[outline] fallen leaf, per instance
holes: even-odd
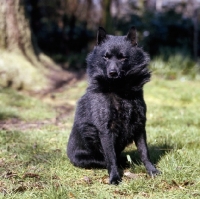
[[[7,194],[7,190],[6,185],[2,182],[0,180],[0,193],[3,193],[1,194],[6,195]]]
[[[74,194],[70,192],[68,195],[69,195],[69,198],[76,198]]]
[[[22,185],[17,188],[13,190],[15,191],[13,192],[23,192],[27,190],[27,187]]]
[[[60,180],[60,177],[56,176],[58,175],[54,175],[53,174],[52,179],[55,179]]]
[[[87,177],[89,176],[84,176],[83,179],[83,181],[87,183],[88,184],[92,184],[92,182],[91,178]]]
[[[52,151],[56,152],[61,152],[61,149],[60,149],[59,150],[58,148]]]
[[[4,178],[10,178],[18,176],[16,175],[18,174],[11,172],[13,171],[8,171],[2,175]]]
[[[104,176],[100,179],[100,183],[107,184],[109,184],[109,177],[108,176]]]
[[[138,178],[138,175],[130,172],[131,171],[127,171],[124,173],[124,177],[125,176],[129,178],[134,179]]]
[[[174,180],[172,180],[172,182],[174,185],[179,187],[179,184]]]
[[[195,182],[184,181],[183,186],[193,185],[194,183]]]
[[[186,189],[180,185],[174,180],[172,180],[172,182],[173,184],[181,189]]]
[[[0,160],[0,166],[2,166],[2,168],[5,164],[5,160],[6,159],[2,158]]]
[[[33,173],[25,173],[23,177],[24,178],[39,178],[41,177],[37,174]]]
[[[150,196],[148,193],[144,192],[143,192],[140,194],[144,197],[149,198]]]
[[[117,189],[114,191],[114,195],[115,194],[123,196],[128,196],[128,193],[127,192],[122,190]]]

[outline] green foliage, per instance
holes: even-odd
[[[66,145],[72,125],[74,112],[67,111],[64,118],[58,124],[53,122],[59,116],[55,114],[54,106],[66,102],[74,107],[77,100],[84,92],[86,86],[86,82],[82,81],[64,92],[55,93],[55,98],[51,105],[47,104],[48,98],[42,101],[35,98],[20,94],[10,89],[0,89],[1,109],[0,128],[3,122],[14,117],[18,117],[24,124],[14,129],[12,125],[0,130],[0,198],[5,198],[9,199],[14,198],[24,199],[35,198],[39,199],[70,198],[125,198],[129,199],[136,198],[200,198],[200,193],[199,186],[200,180],[199,176],[200,172],[200,139],[199,135],[200,121],[200,116],[198,110],[200,98],[199,81],[183,81],[175,80],[171,81],[167,80],[157,79],[153,75],[153,80],[145,86],[145,92],[144,92],[148,110],[147,115],[147,134],[151,157],[153,161],[162,172],[160,176],[153,178],[147,177],[144,167],[139,161],[135,145],[129,146],[124,153],[125,156],[129,155],[133,163],[130,168],[125,170],[122,183],[118,186],[108,185],[108,175],[106,170],[98,169],[94,169],[88,170],[75,167],[69,162],[65,152]],[[50,122],[42,126],[39,125],[34,128],[23,128],[28,122],[32,122],[36,115],[42,123],[47,118],[51,118]],[[132,175],[127,175],[127,172],[132,173]],[[25,113],[29,110],[29,114]]]
[[[94,44],[99,23],[97,19],[102,15],[102,24],[106,25],[106,30],[109,34],[113,34],[114,29],[117,35],[126,35],[131,25],[134,25],[138,31],[138,43],[149,53],[153,60],[151,67],[158,75],[168,79],[184,78],[189,79],[193,79],[198,78],[196,73],[200,74],[199,70],[194,60],[194,25],[191,17],[186,17],[187,8],[189,4],[183,3],[178,3],[174,6],[167,6],[160,12],[150,7],[143,1],[130,1],[127,3],[119,2],[114,4],[107,0],[97,3],[90,1],[81,2],[77,1],[54,1],[52,3],[31,1],[28,3],[33,9],[29,11],[33,21],[32,26],[33,31],[37,38],[40,48],[49,55],[57,62],[62,63],[62,67],[66,69],[78,70],[85,67],[85,59],[86,55]],[[115,5],[119,13],[114,17],[110,15],[111,7]],[[124,3],[130,10],[126,13],[122,13]],[[43,12],[43,10],[48,10],[48,12]]]
[[[82,70],[86,68],[86,59],[85,61],[87,54],[86,52],[78,53],[72,53],[74,52],[71,53],[67,56],[63,56],[62,54],[58,54],[52,55],[52,57],[57,63],[61,63],[62,67],[63,68],[69,70]]]
[[[164,53],[160,56],[154,57],[150,64],[150,68],[154,74],[163,78],[168,79],[174,80],[175,79],[180,79],[183,81],[187,80],[188,79],[199,79],[200,75],[199,70],[200,66],[189,57],[189,56],[181,54],[182,53],[174,53],[174,55],[168,56],[167,57],[167,52],[165,55]]]
[[[130,28],[130,24],[135,25],[138,31],[138,36],[139,44],[152,56],[156,56],[165,54],[167,52],[161,52],[167,48],[171,51],[170,55],[173,55],[175,48],[179,52],[185,51],[188,56],[193,56],[193,30],[193,25],[192,18],[187,18],[182,15],[179,11],[179,13],[173,8],[160,12],[153,10],[144,9],[139,15],[136,10],[129,15],[129,20],[119,19],[116,29],[122,31],[123,34],[126,34],[128,29]]]

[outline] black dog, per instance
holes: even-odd
[[[75,166],[86,168],[107,168],[109,175],[111,184],[118,184],[121,180],[118,168],[119,156],[126,146],[130,144],[134,141],[137,147],[141,159],[145,166],[148,173],[152,176],[158,174],[159,172],[150,161],[147,147],[145,127],[146,117],[146,106],[143,97],[143,85],[150,80],[150,73],[147,67],[149,60],[148,56],[141,48],[137,47],[136,38],[136,31],[134,27],[131,28],[127,36],[117,36],[107,35],[105,30],[100,27],[97,36],[97,45],[87,58],[87,71],[89,78],[89,84],[85,95],[78,102],[73,128],[68,142],[67,153],[70,160]]]

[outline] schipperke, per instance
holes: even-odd
[[[73,128],[68,143],[67,154],[71,162],[76,166],[86,168],[108,168],[109,180],[111,184],[117,184],[122,180],[118,168],[120,154],[126,146],[130,144],[134,141],[137,147],[141,160],[145,166],[149,175],[153,176],[159,173],[159,172],[150,161],[147,147],[145,127],[146,119],[146,107],[143,95],[143,85],[150,80],[150,72],[147,67],[149,61],[149,57],[142,49],[137,46],[136,35],[136,31],[135,26],[131,28],[126,36],[119,36],[107,35],[104,29],[100,27],[97,33],[97,44],[87,58],[88,87],[86,92],[81,98],[78,103]]]

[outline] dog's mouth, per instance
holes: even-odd
[[[118,72],[113,70],[114,71],[110,71],[108,74],[108,78],[110,79],[114,79],[123,78],[121,77],[125,76],[125,71],[122,71]]]

